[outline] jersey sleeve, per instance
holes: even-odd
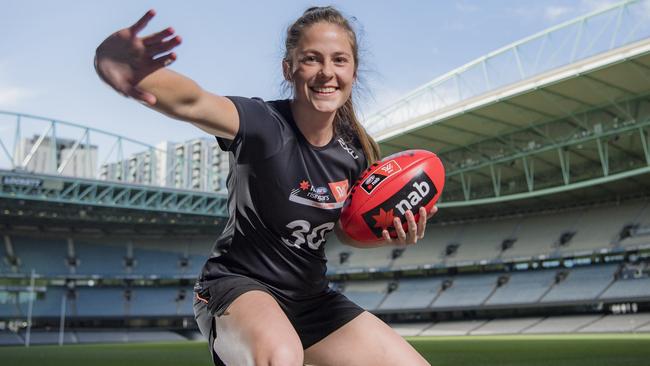
[[[239,128],[235,137],[231,140],[219,137],[216,138],[222,150],[232,152],[237,162],[246,163],[255,160],[260,160],[270,156],[280,150],[284,143],[286,127],[277,116],[269,105],[261,99],[257,98],[250,98],[227,96],[234,103],[239,115]]]

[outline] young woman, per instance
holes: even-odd
[[[428,364],[411,346],[383,322],[328,287],[323,244],[327,233],[334,230],[343,242],[354,245],[338,227],[338,218],[348,190],[365,168],[380,157],[377,144],[368,136],[355,115],[352,98],[359,63],[356,36],[348,21],[333,7],[309,8],[288,30],[282,68],[285,79],[292,86],[293,98],[268,102],[256,98],[222,97],[205,91],[193,81],[166,68],[177,57],[172,51],[181,41],[171,28],[143,37],[137,35],[155,14],[150,10],[136,23],[111,35],[97,48],[95,64],[99,76],[115,90],[173,118],[189,122],[216,137],[221,148],[231,152],[231,171],[228,178],[229,220],[196,284],[195,314],[200,330],[208,338],[215,365],[300,365],[304,363],[320,365],[424,365]],[[407,213],[408,230],[404,231],[398,219],[394,222],[396,239],[384,230],[382,245],[411,245],[424,235],[426,219],[435,213],[422,208],[417,224],[412,213]]]

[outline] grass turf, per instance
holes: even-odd
[[[531,335],[497,336],[441,337],[424,337],[406,338],[432,365],[455,365],[508,366],[522,365],[529,366],[590,366],[647,365],[650,359],[650,334],[588,334],[584,335]]]
[[[535,366],[587,366],[646,365],[650,359],[650,334],[606,334],[588,335],[541,335],[437,337],[408,337],[407,340],[433,365],[451,365],[512,366],[516,365]],[[173,366],[211,366],[211,362],[206,343],[201,342],[177,343],[121,344],[103,345],[35,346],[29,348],[21,347],[0,347],[0,358],[2,365],[13,365],[28,366],[37,365],[66,366],[80,365],[107,366]]]

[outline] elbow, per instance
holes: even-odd
[[[200,110],[199,106],[201,102],[201,92],[196,92],[179,95],[178,98],[169,104],[169,112],[168,114],[177,119],[189,122],[201,120]]]

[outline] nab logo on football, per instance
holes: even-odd
[[[409,210],[418,205],[425,197],[429,197],[430,187],[426,182],[416,182],[412,185],[415,190],[409,192],[407,198],[400,201],[395,207],[403,215]]]
[[[393,231],[392,222],[392,217],[398,217],[404,222],[405,213],[409,210],[416,214],[420,207],[425,206],[435,197],[438,192],[433,182],[425,172],[421,171],[406,184],[395,194],[388,199],[372,209],[364,213],[362,216],[369,229],[380,238],[382,230],[389,228]],[[390,215],[390,221],[386,218]]]

